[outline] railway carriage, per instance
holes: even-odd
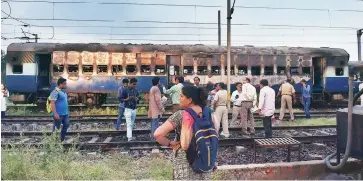
[[[44,102],[55,85],[58,78],[62,76],[67,79],[68,86],[67,90],[72,103],[81,103],[91,105],[103,104],[110,93],[116,93],[124,78],[136,77],[138,81],[137,89],[145,93],[152,86],[151,79],[156,76],[160,77],[162,83],[166,85],[172,85],[176,76],[181,76],[192,82],[194,77],[198,76],[203,84],[222,82],[227,82],[227,74],[226,47],[199,45],[157,45],[109,44],[65,44],[43,43],[15,43],[10,45],[7,50],[6,75],[6,83],[9,90],[12,94],[11,99],[16,103],[40,103]],[[313,87],[313,101],[321,100],[329,102],[336,101],[341,101],[346,97],[348,89],[348,66],[349,54],[343,49],[323,48],[279,47],[264,47],[240,46],[231,48],[231,84],[236,83],[246,77],[250,77],[252,84],[258,87],[260,79],[267,79],[276,92],[281,84],[289,77],[293,79],[295,88],[299,95],[301,86],[300,82],[303,78]]]

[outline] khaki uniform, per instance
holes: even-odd
[[[222,122],[222,126],[223,130],[221,134],[222,135],[226,137],[229,137],[228,124],[228,118],[227,99],[227,91],[225,90],[220,90],[215,94],[214,98],[214,102],[216,102],[216,108],[214,113],[217,121],[217,127],[219,127],[215,129],[219,130],[220,123]]]
[[[290,119],[293,120],[294,120],[294,117],[292,105],[293,99],[292,101],[292,96],[295,92],[295,90],[293,86],[289,83],[285,83],[283,84],[282,84],[279,90],[280,91],[281,91],[282,98],[281,99],[281,108],[280,113],[279,120],[283,120],[285,114],[286,106],[288,107],[290,114]]]

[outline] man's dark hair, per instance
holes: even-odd
[[[131,78],[130,80],[130,84],[135,83],[137,83],[137,79],[135,78]]]
[[[219,88],[226,89],[226,85],[222,82],[217,84],[221,87]]]
[[[263,78],[260,82],[260,84],[264,86],[268,86],[268,80],[264,79]]]
[[[303,79],[300,81],[306,83],[306,81],[307,80]]]
[[[123,84],[128,83],[129,83],[129,80],[127,79],[123,79],[122,82]]]
[[[184,83],[184,77],[178,77],[179,83]]]
[[[287,81],[289,83],[293,82],[292,81],[291,78],[287,78],[286,82]]]
[[[245,78],[248,83],[250,83],[250,81],[251,83],[250,78],[247,77]]]
[[[200,78],[198,77],[194,77],[194,79],[193,80],[197,78],[199,82],[200,80]]]
[[[60,77],[57,82],[57,86],[60,86],[58,85],[62,84],[67,81],[67,80],[62,77]]]
[[[152,80],[152,85],[155,86],[159,83],[160,79],[159,77],[154,77]]]
[[[236,88],[238,85],[242,85],[242,83],[240,82],[236,82],[235,84]]]

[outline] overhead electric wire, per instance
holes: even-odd
[[[3,3],[4,2],[8,4],[9,10],[8,17],[5,18],[9,18],[11,15],[12,11],[10,10],[12,10],[9,2],[7,1],[0,1]]]

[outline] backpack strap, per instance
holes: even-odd
[[[185,108],[184,110],[188,112],[193,118],[195,120],[199,118],[198,114],[191,108]]]

